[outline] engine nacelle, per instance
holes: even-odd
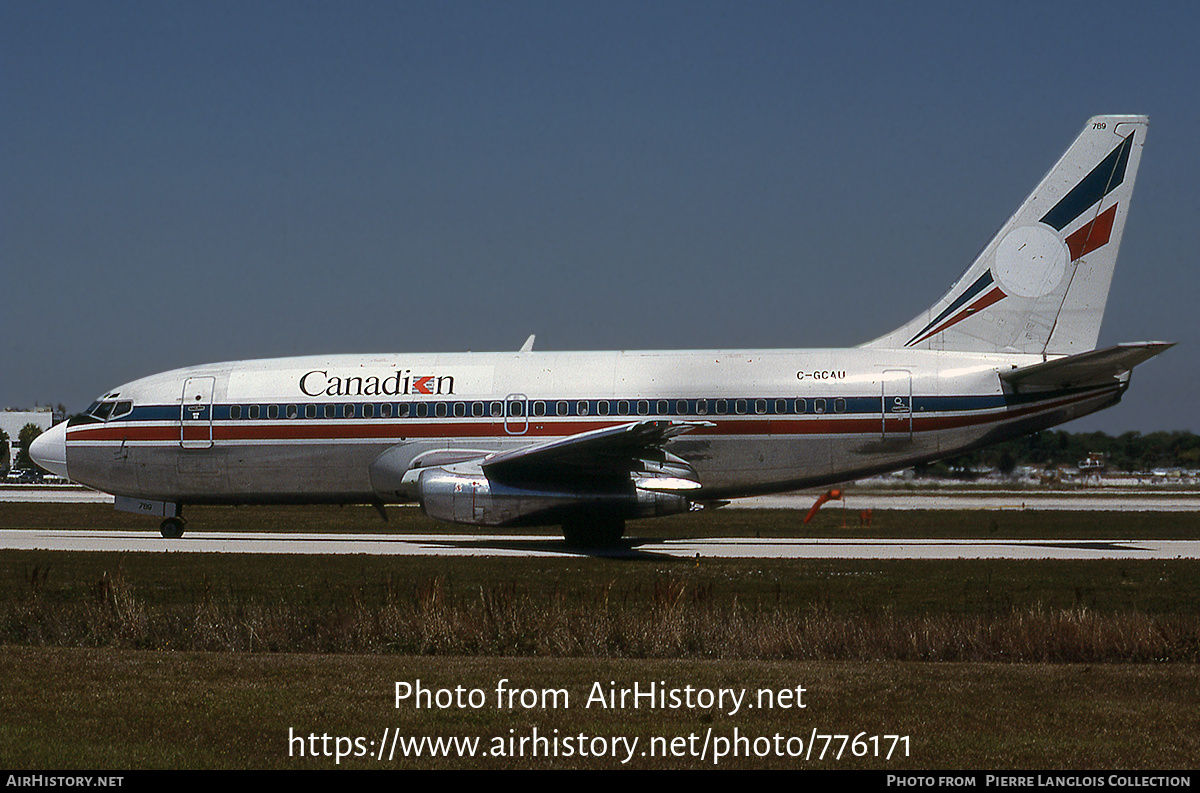
[[[669,515],[687,511],[692,507],[690,499],[679,492],[663,492],[636,487],[632,479],[625,485],[615,483],[611,488],[598,490],[569,488],[553,489],[512,486],[490,481],[478,465],[467,464],[427,468],[421,471],[417,480],[417,492],[420,505],[426,515],[437,520],[484,526],[557,524],[574,519],[599,515],[623,519]]]

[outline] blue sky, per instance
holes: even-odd
[[[1182,344],[1139,369],[1122,405],[1067,426],[1074,430],[1199,430],[1195,406],[1200,197],[1198,3],[564,3],[40,2],[0,4],[0,406],[62,403],[75,412],[112,386],[153,372],[208,361],[317,353],[516,349],[533,332],[541,349],[628,349],[852,346],[900,326],[942,294],[1074,138],[1089,115],[1146,112],[1152,121],[1100,343],[1168,339]]]

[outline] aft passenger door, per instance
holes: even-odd
[[[911,442],[913,429],[912,418],[912,376],[909,370],[894,369],[883,371],[881,405],[881,433],[884,440]]]
[[[185,380],[182,397],[180,421],[181,427],[181,447],[189,449],[203,449],[213,447],[212,430],[212,405],[215,377],[190,377]]]

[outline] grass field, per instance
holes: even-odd
[[[497,738],[579,734],[682,741],[681,757],[635,756],[629,767],[711,767],[688,751],[689,736],[754,736],[749,758],[724,758],[721,767],[1026,768],[1194,768],[1200,758],[1200,562],[913,561],[416,558],[0,552],[0,767],[620,767],[612,750],[602,757],[486,757],[383,761],[346,757],[299,757],[287,735],[352,736],[379,742],[386,726],[411,735]],[[1184,513],[1043,513],[1027,512],[877,512],[871,537],[1176,538],[1196,536],[1197,515]],[[393,509],[387,525],[371,509],[189,509],[192,528],[317,531],[438,531],[414,510]],[[719,707],[585,709],[593,684],[619,687],[656,682],[669,688],[808,689],[807,708],[763,708],[730,714]],[[842,527],[836,510],[803,527],[794,511],[700,512],[631,526],[630,534],[660,536],[864,536],[866,529]],[[502,678],[529,689],[562,688],[571,694],[571,708],[394,708],[394,683],[419,678],[431,687],[494,690]],[[102,505],[2,505],[0,527],[154,528]],[[787,755],[814,734],[909,735],[908,756],[807,759]],[[777,734],[785,743],[757,756]]]
[[[429,657],[425,656],[189,653],[0,647],[0,765],[9,768],[730,768],[1044,769],[1195,768],[1200,752],[1200,688],[1192,665],[968,664]],[[552,757],[509,756],[378,759],[350,754],[337,763],[335,741],[317,742],[318,758],[288,737],[347,737],[382,742],[385,728],[398,729],[403,736],[478,737],[490,752],[498,739],[576,735],[639,738],[636,756],[626,764],[623,755]],[[672,687],[792,690],[801,686],[803,708],[722,709],[717,707],[667,709],[586,707],[592,686],[662,683]],[[482,708],[395,707],[395,683],[419,680],[431,688],[479,689],[487,700]],[[675,751],[702,746],[704,737],[732,739],[736,731],[760,751],[778,735],[792,744],[760,756],[750,743],[749,757],[649,756],[652,738],[680,740]],[[849,744],[837,760],[837,745],[817,741],[813,758],[787,756],[816,735],[908,736],[890,757],[854,756]],[[556,708],[495,708],[494,691],[501,679],[518,688],[566,690],[568,706]]]

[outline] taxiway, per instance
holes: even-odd
[[[166,540],[153,531],[140,532],[111,530],[6,530],[0,533],[0,548],[18,550],[85,551],[169,553],[200,553],[448,556],[563,557],[573,556],[706,558],[891,559],[1200,559],[1200,541],[1140,540],[1067,540],[839,539],[780,539],[730,538],[672,539],[628,538],[617,547],[600,550],[572,548],[552,535],[448,535],[329,534],[195,531],[180,539]]]

